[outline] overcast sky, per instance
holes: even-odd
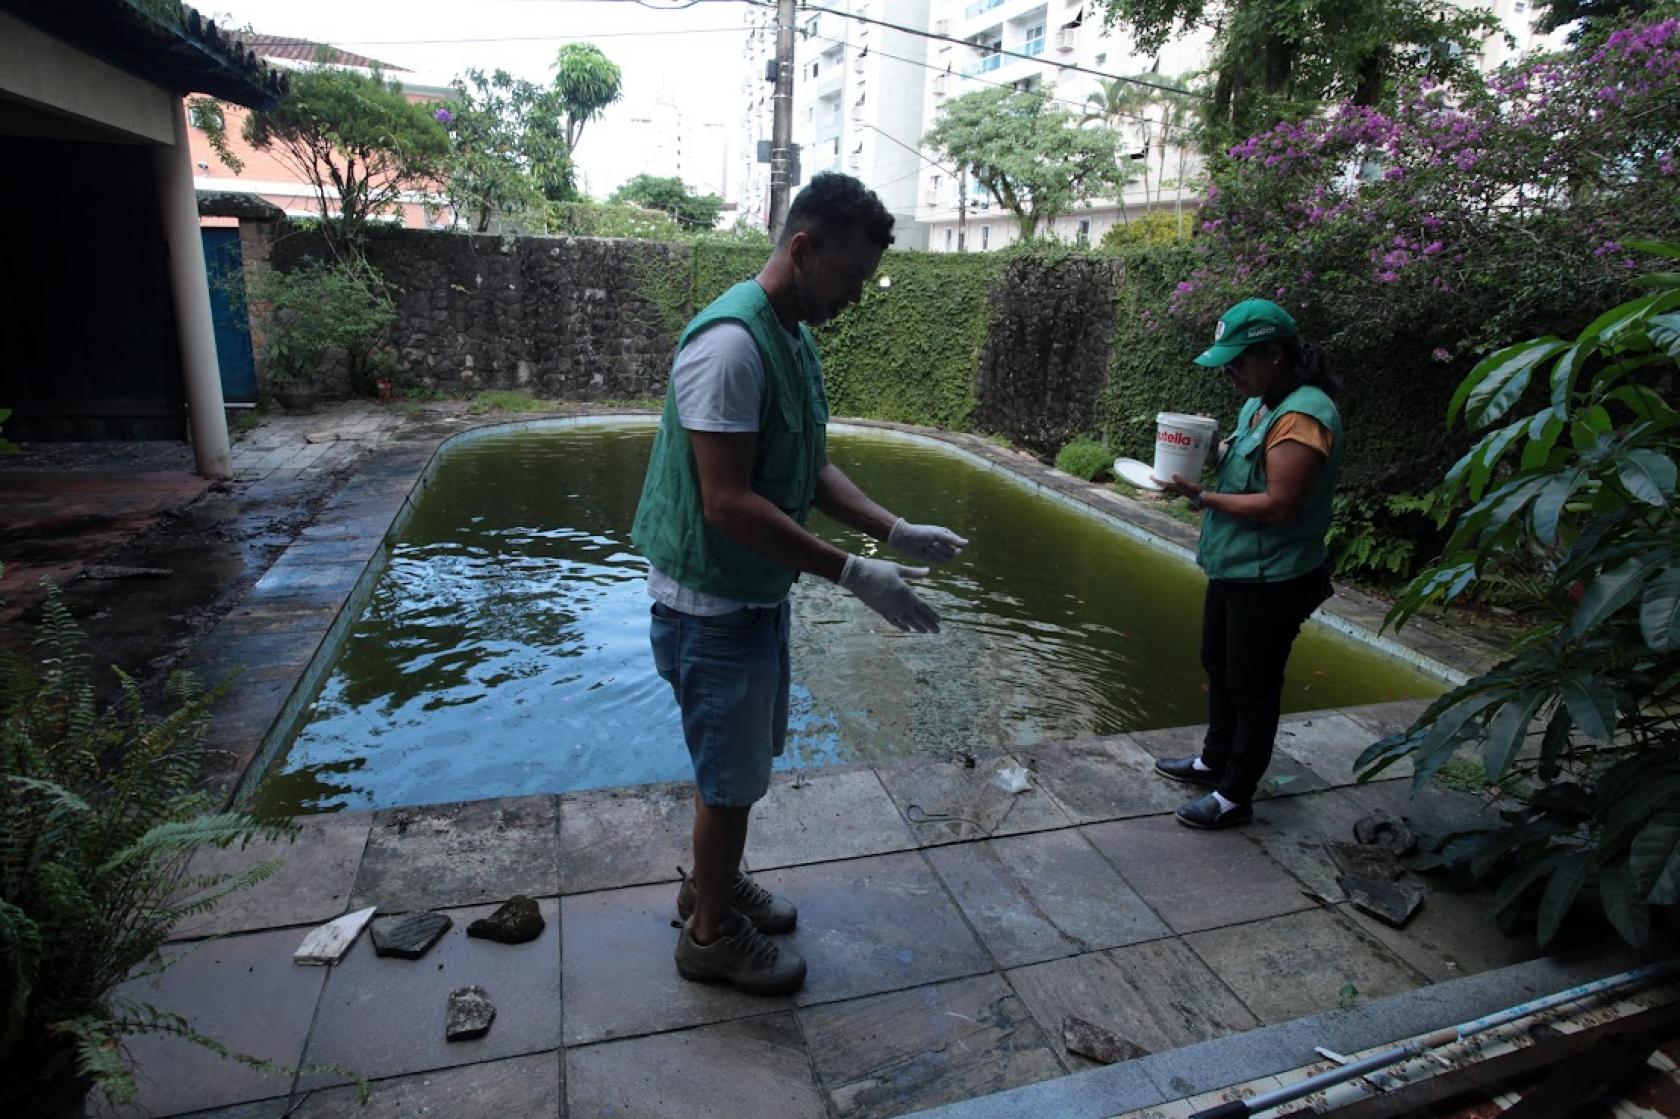
[[[622,68],[625,103],[585,133],[577,157],[592,189],[601,194],[617,184],[599,180],[616,175],[623,161],[610,159],[604,139],[610,132],[613,114],[633,104],[651,102],[663,91],[710,119],[732,125],[738,118],[747,4],[725,0],[703,0],[681,11],[663,7],[664,0],[649,0],[659,11],[630,0],[190,0],[205,14],[230,27],[324,42],[416,71],[410,81],[443,84],[468,68],[501,69],[534,81],[547,81],[558,47],[569,41],[592,41]]]

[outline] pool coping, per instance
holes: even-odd
[[[275,562],[247,596],[202,642],[191,659],[211,680],[226,679],[206,745],[209,763],[201,783],[231,806],[246,802],[313,702],[339,648],[369,598],[389,554],[389,544],[406,526],[414,501],[435,474],[446,446],[523,429],[579,425],[640,426],[658,418],[656,412],[631,409],[590,410],[582,408],[473,422],[443,421],[457,425],[390,442],[366,456],[356,475]],[[1196,533],[1189,525],[1108,487],[1079,480],[1020,451],[971,435],[888,421],[840,417],[830,424],[832,431],[883,432],[938,445],[1086,515],[1100,519],[1136,541],[1187,562],[1193,560]],[[1415,619],[1398,633],[1379,633],[1386,608],[1374,597],[1341,585],[1314,621],[1454,685],[1493,662],[1493,647],[1431,619]],[[284,636],[292,648],[313,651],[295,664],[260,664],[230,676],[253,640]]]

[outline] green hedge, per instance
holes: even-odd
[[[976,372],[989,321],[989,287],[1002,268],[1000,259],[984,254],[944,254],[890,250],[859,303],[816,333],[834,414],[964,429],[974,408]],[[687,285],[665,273],[644,275],[642,295],[659,308],[663,322],[681,324],[731,285],[756,274],[768,255],[764,246],[694,243]]]

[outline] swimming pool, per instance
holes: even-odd
[[[628,539],[654,429],[645,423],[491,429],[447,444],[303,724],[256,791],[256,808],[293,813],[551,792],[685,778],[689,766],[670,689],[653,673],[642,566]],[[793,727],[781,768],[959,753],[1203,721],[1205,697],[1197,655],[1202,577],[1188,565],[944,447],[887,433],[836,430],[830,456],[881,503],[913,519],[945,523],[971,538],[969,551],[924,584],[945,625],[938,636],[899,634],[838,587],[807,577],[795,587]],[[1286,712],[1438,694],[1442,682],[1321,626],[1310,626],[1296,645],[1283,698]],[[880,546],[816,514],[812,528],[849,550],[873,554]]]

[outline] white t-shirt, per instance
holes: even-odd
[[[766,378],[761,355],[748,329],[736,321],[720,321],[691,338],[677,356],[671,375],[680,423],[686,430],[721,433],[757,432],[766,389]],[[650,566],[648,580],[648,594],[667,608],[698,616],[715,616],[753,605],[691,589]],[[788,332],[791,348],[804,374],[810,379],[813,371],[806,367],[800,333]]]

